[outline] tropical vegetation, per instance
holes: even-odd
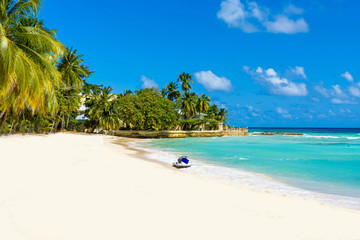
[[[15,133],[44,133],[62,131],[85,131],[130,129],[154,131],[161,130],[177,130],[181,129],[190,130],[202,128],[219,129],[219,122],[228,123],[228,111],[224,108],[218,108],[217,104],[212,104],[210,97],[203,94],[199,96],[192,91],[193,77],[188,73],[182,72],[175,81],[170,81],[163,89],[149,88],[133,91],[127,90],[119,94],[112,93],[112,88],[86,82],[93,72],[84,62],[84,56],[73,49],[65,46],[56,37],[56,31],[46,27],[44,21],[38,18],[40,0],[0,0],[0,134]],[[80,107],[86,111],[80,112]]]

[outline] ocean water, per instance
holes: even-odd
[[[199,138],[147,140],[136,146],[148,151],[151,158],[171,164],[180,155],[187,155],[194,162],[194,166],[185,170],[203,176],[212,177],[264,191],[271,191],[276,193],[294,195],[307,198],[311,198],[334,204],[356,209],[360,209],[360,129],[297,129],[251,128],[249,133],[264,132],[299,132],[305,134],[301,136],[263,136]]]

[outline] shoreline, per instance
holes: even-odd
[[[66,239],[71,240],[86,239],[90,240],[101,239],[113,240],[120,239],[248,239],[359,239],[358,223],[360,219],[359,211],[323,204],[317,201],[300,199],[263,192],[252,191],[211,179],[204,178],[166,167],[139,158],[139,153],[121,145],[113,144],[115,138],[125,144],[130,140],[101,135],[56,134],[47,136],[11,136],[7,138],[0,138],[0,150],[5,158],[0,158],[0,225],[0,239],[16,240],[21,239]]]
[[[314,201],[331,206],[339,207],[357,211],[360,211],[359,198],[349,196],[333,194],[324,192],[310,190],[292,185],[265,174],[253,172],[241,169],[228,167],[206,162],[206,159],[193,159],[198,165],[206,170],[202,171],[198,169],[194,170],[194,166],[188,169],[179,170],[184,173],[194,175],[208,179],[211,179],[252,191],[262,192],[274,194],[280,196],[285,196],[294,198]],[[157,158],[151,156],[155,151],[159,152],[157,156],[160,158],[165,155],[170,157],[175,160],[177,156],[173,152],[144,144],[141,144],[142,146],[137,145],[137,143],[144,143],[146,139],[139,139],[132,141],[128,141],[123,146],[127,147],[127,148],[141,153],[143,160],[159,164],[169,169],[174,169],[169,161],[160,160]],[[235,180],[231,178],[232,175],[240,178],[240,180]],[[206,172],[207,170],[211,170],[211,172]]]

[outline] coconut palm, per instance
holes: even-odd
[[[228,115],[229,117],[228,112],[229,111],[225,109],[225,108],[220,108],[220,109],[217,115],[218,120],[221,121],[226,124],[227,122],[228,119],[229,121]]]
[[[196,112],[196,108],[197,98],[195,94],[193,93],[185,92],[181,100],[181,106],[182,112],[187,119],[192,117]]]
[[[133,91],[129,90],[124,91],[124,95],[123,93],[124,96],[131,94],[133,94]]]
[[[65,88],[70,89],[78,89],[82,88],[84,83],[83,79],[89,77],[92,72],[87,66],[83,64],[82,54],[77,54],[77,50],[74,50],[67,48],[66,49],[61,57],[59,62],[57,65],[57,69],[61,74],[61,78],[62,82],[65,86]]]
[[[173,82],[170,82],[170,83],[166,85],[167,96],[169,100],[173,101],[179,99],[180,95],[181,97],[181,92],[176,89],[180,88],[178,87],[177,83]]]
[[[89,105],[88,104],[89,109],[87,114],[95,123],[91,131],[92,133],[96,127],[100,127],[106,130],[111,130],[118,129],[121,125],[121,123],[117,107],[117,101],[114,101],[114,95],[111,94],[112,88],[110,87],[105,87],[99,95],[93,96],[93,99],[91,99]]]
[[[61,125],[61,129],[69,125],[70,117],[73,113],[77,111],[81,103],[81,96],[80,94],[84,85],[84,79],[90,76],[91,72],[87,66],[83,64],[82,55],[77,53],[77,51],[72,49],[66,48],[57,65],[56,65],[58,70],[61,74],[61,80],[60,87],[57,91],[57,98],[59,105],[57,114],[60,118],[62,123]]]
[[[210,104],[211,102],[210,97],[205,95],[206,94],[202,94],[198,99],[196,108],[199,113],[203,113],[207,112],[210,108]]]
[[[34,111],[39,110],[49,104],[46,99],[53,95],[53,87],[59,83],[60,75],[54,65],[58,56],[63,52],[63,45],[54,38],[55,31],[44,28],[42,21],[38,21],[36,17],[40,2],[39,0],[0,0],[0,100],[1,104],[0,109],[3,119],[6,117],[10,108],[15,108],[21,110],[28,107]]]
[[[209,119],[214,119],[218,113],[219,111],[218,106],[216,104],[212,104],[214,105],[211,105],[209,109],[206,113]]]
[[[182,89],[184,92],[188,92],[191,88],[191,87],[190,83],[194,83],[193,79],[192,81],[192,76],[189,74],[184,72],[180,74],[177,81],[181,83],[182,87]]]
[[[166,88],[162,88],[160,92],[160,95],[165,98],[168,96],[168,92]]]

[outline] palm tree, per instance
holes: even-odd
[[[0,0],[0,103],[1,101],[0,111],[3,118],[0,124],[0,128],[11,107],[20,110],[29,107],[33,111],[37,111],[49,104],[46,100],[47,95],[53,95],[53,87],[59,84],[60,75],[54,65],[58,56],[61,54],[64,48],[62,44],[55,39],[55,31],[44,28],[43,22],[37,20],[37,10],[40,5],[40,0]]]
[[[92,133],[96,127],[100,127],[106,130],[111,130],[118,129],[121,125],[121,121],[119,117],[117,101],[114,101],[114,95],[111,94],[112,88],[110,87],[106,87],[101,91],[100,95],[93,96],[93,99],[90,100],[89,109],[87,114],[91,120],[96,121],[91,131]]]
[[[160,92],[160,95],[165,98],[168,96],[168,90],[167,92],[166,88],[162,88]]]
[[[179,88],[177,84],[178,83],[173,82],[170,82],[170,83],[166,85],[166,90],[168,99],[172,101],[179,99],[179,98],[181,95],[180,91],[176,90]]]
[[[123,95],[125,96],[131,94],[132,94],[134,93],[130,90],[126,90],[126,92],[125,90]]]
[[[83,64],[83,59],[80,59],[84,56],[81,54],[77,54],[77,50],[73,50],[68,48],[67,47],[58,64],[57,63],[57,68],[58,70],[61,74],[62,83],[69,89],[79,89],[83,87],[84,83],[83,79],[89,77],[91,73],[92,73],[87,66]]]
[[[84,85],[84,79],[89,77],[92,72],[87,66],[83,64],[82,55],[77,53],[77,51],[72,49],[66,48],[57,65],[56,66],[58,70],[61,74],[61,80],[60,87],[57,91],[57,100],[62,104],[59,107],[57,115],[59,115],[62,123],[61,125],[61,129],[69,125],[70,117],[75,111],[76,113],[81,103],[81,92]]]
[[[180,74],[178,79],[176,80],[181,83],[182,87],[182,89],[184,92],[188,92],[191,88],[191,87],[190,83],[194,83],[193,79],[192,81],[192,76],[189,74],[184,72]]]
[[[187,92],[186,91],[181,100],[181,106],[182,112],[187,119],[192,117],[196,112],[196,101],[197,103],[196,95],[192,93]]]
[[[203,113],[207,112],[210,108],[210,104],[211,102],[210,97],[205,95],[206,94],[202,94],[198,99],[196,108],[199,113]]]
[[[211,105],[210,109],[206,112],[209,119],[214,119],[218,113],[219,111],[218,106],[216,104],[212,104],[214,105]]]
[[[219,113],[217,115],[218,120],[221,121],[226,124],[227,122],[228,119],[229,121],[228,115],[229,117],[228,112],[229,111],[225,109],[225,108],[220,108]]]

